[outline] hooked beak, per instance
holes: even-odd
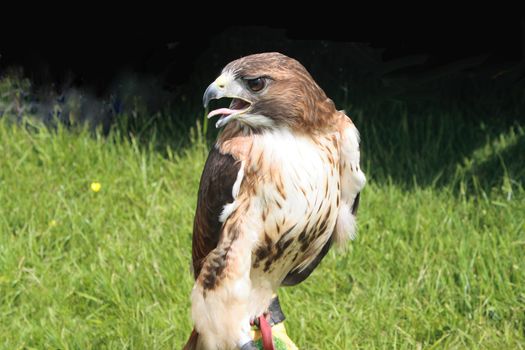
[[[229,108],[221,108],[208,112],[207,119],[217,115],[222,115],[216,123],[216,128],[219,128],[225,125],[230,121],[238,117],[247,111],[251,107],[251,102],[239,96],[242,92],[242,87],[235,81],[226,82],[224,77],[222,75],[208,86],[203,96],[203,104],[206,109],[212,99],[232,98]]]
[[[203,96],[203,104],[204,108],[208,108],[209,102],[213,99],[219,99],[219,92],[215,83],[215,82],[211,84],[210,84],[206,90]]]

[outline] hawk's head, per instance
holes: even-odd
[[[218,115],[222,116],[215,125],[219,128],[235,120],[252,129],[258,129],[287,127],[297,130],[308,130],[322,128],[328,125],[336,110],[333,103],[316,83],[308,72],[299,62],[280,53],[262,53],[244,57],[234,61],[225,66],[220,76],[207,88],[203,98],[204,105],[206,108],[211,99],[232,98],[229,108],[221,108],[212,111],[208,114],[208,118]]]

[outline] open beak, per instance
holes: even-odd
[[[216,123],[216,127],[219,128],[225,125],[230,121],[238,117],[247,111],[250,107],[251,103],[245,99],[238,96],[242,89],[236,81],[225,82],[223,77],[221,76],[208,86],[203,96],[203,104],[205,108],[207,108],[211,100],[215,99],[228,98],[232,98],[229,108],[221,108],[208,112],[207,119],[217,115],[221,116]]]

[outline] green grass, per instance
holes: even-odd
[[[317,270],[300,286],[281,290],[282,304],[286,314],[288,332],[301,349],[525,349],[525,174],[525,125],[517,121],[461,118],[461,111],[418,115],[403,107],[382,107],[351,111],[362,134],[363,165],[370,180],[364,192],[359,213],[359,236],[344,253],[331,252]],[[188,146],[174,149],[145,133],[140,137],[122,137],[118,131],[104,138],[86,131],[27,127],[0,120],[0,349],[180,349],[191,329],[189,296],[193,284],[190,269],[191,230],[199,178],[207,152],[206,143],[194,136]],[[89,189],[95,180],[103,186],[97,194]]]

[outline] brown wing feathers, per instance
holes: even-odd
[[[240,167],[240,163],[233,158],[230,154],[222,154],[215,145],[210,151],[201,177],[194,226],[192,254],[194,277],[198,278],[204,260],[209,253],[217,246],[220,236],[222,224],[218,219],[223,209],[224,205],[233,201],[232,192],[232,188],[236,180]]]

